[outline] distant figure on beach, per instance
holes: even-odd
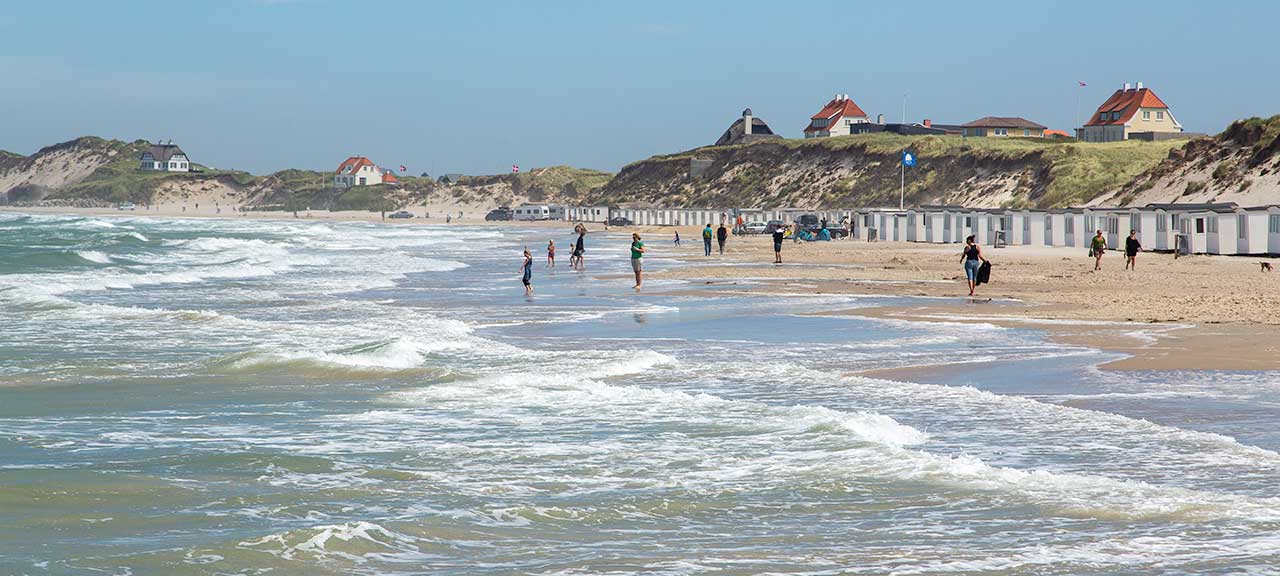
[[[554,240],[549,240],[547,248],[547,267],[555,267],[555,249]]]
[[[523,283],[526,295],[532,295],[533,289],[531,282],[532,257],[530,251],[526,248],[523,252],[524,259],[521,267],[522,273],[522,283]]]
[[[966,245],[962,254],[962,259],[969,289],[969,295],[973,296],[977,285],[978,273],[982,263],[986,261],[982,256],[980,247],[976,244],[974,235],[971,235],[966,238]]]
[[[735,234],[743,234],[745,227],[745,223],[744,218],[740,213],[736,220],[736,225],[734,231]]]
[[[716,237],[720,255],[724,255],[724,250],[728,235],[728,228],[723,224],[716,230]]]
[[[645,248],[640,236],[638,233],[632,233],[632,242],[630,247],[631,253],[631,264],[635,278],[635,289],[640,289],[642,286],[642,260],[645,252]]]
[[[704,256],[711,256],[711,249],[713,233],[711,225],[709,221],[702,231],[702,235],[704,243]]]
[[[1101,261],[1107,249],[1107,242],[1100,229],[1096,231],[1096,235],[1092,238],[1090,252],[1095,259],[1095,266],[1094,270],[1097,271],[1101,269]]]
[[[841,222],[840,221],[842,232],[843,238],[847,239],[851,238],[849,221],[848,217],[842,217]]]
[[[446,214],[446,224],[452,223],[451,222],[452,218],[451,215]]]
[[[798,243],[802,239],[801,228],[798,222],[791,225],[791,235],[794,243]]]
[[[675,230],[674,235],[674,243],[677,247],[681,245],[681,240],[680,235],[678,230]]]
[[[1140,242],[1136,236],[1136,230],[1131,230],[1129,235],[1125,241],[1126,270],[1136,270],[1136,255],[1141,251],[1142,247]]]
[[[772,234],[773,247],[775,254],[775,264],[782,264],[782,259],[781,254],[783,241],[785,237],[786,231],[783,226],[776,226]]]
[[[584,240],[586,229],[584,225],[580,223],[575,226],[575,231],[578,235],[574,249],[571,255],[571,267],[580,270],[584,270],[584,253],[585,249],[584,244]]]

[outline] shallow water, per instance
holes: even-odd
[[[628,288],[625,237],[594,234],[588,238],[588,274],[543,268],[540,253],[551,236],[567,256],[570,232],[337,223],[0,215],[0,573],[61,574],[759,574],[1103,574],[1270,573],[1280,561],[1280,408],[1276,373],[1168,372],[1116,373],[1094,369],[1107,353],[1049,343],[1036,331],[981,325],[822,316],[823,311],[910,301],[886,297],[722,295],[698,283],[654,282],[640,295]],[[853,371],[941,363],[950,366],[907,383],[849,376]],[[524,298],[518,279],[521,247],[534,251],[536,296]],[[650,268],[679,265],[664,242],[654,240]]]

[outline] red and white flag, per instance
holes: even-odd
[[[1080,87],[1086,87],[1087,85],[1086,83],[1082,81],[1078,81],[1079,88]]]
[[[512,173],[519,173],[519,169],[518,165],[514,164],[512,166]]]
[[[402,173],[407,172],[407,167],[404,165],[400,165],[399,168]]]

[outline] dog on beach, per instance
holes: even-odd
[[[1267,262],[1261,262],[1261,272],[1269,272],[1273,271],[1273,267],[1271,263]]]

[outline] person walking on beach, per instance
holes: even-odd
[[[711,249],[713,233],[711,225],[709,221],[702,231],[702,235],[704,243],[704,256],[711,256]]]
[[[1099,271],[1101,268],[1101,261],[1107,249],[1107,242],[1101,230],[1099,228],[1091,241],[1091,255],[1095,257],[1095,271]]]
[[[969,289],[969,296],[974,296],[979,270],[982,263],[986,261],[982,255],[980,247],[976,244],[974,235],[971,235],[966,238],[966,245],[962,254],[962,259]]]
[[[678,230],[675,230],[674,243],[676,246],[680,246],[681,242],[680,235]]]
[[[531,273],[533,260],[530,251],[526,248],[523,252],[524,259],[521,267],[522,273],[522,282],[524,286],[526,296],[533,295],[533,288],[531,282]]]
[[[722,224],[716,231],[716,237],[720,255],[724,255],[724,250],[728,235],[728,230],[726,226]]]
[[[783,226],[776,226],[772,234],[773,247],[775,254],[775,264],[782,264],[782,259],[781,254],[782,246],[786,231]]]
[[[1125,241],[1126,270],[1136,270],[1136,255],[1141,251],[1142,247],[1140,242],[1136,236],[1136,230],[1131,230],[1129,235]]]
[[[634,288],[638,290],[642,287],[642,262],[645,248],[640,236],[638,233],[632,233],[632,242],[630,247],[631,253],[631,264],[635,278],[635,284]]]
[[[575,247],[571,255],[571,267],[581,270],[585,270],[584,259],[584,239],[586,231],[585,226],[580,223],[575,227],[575,232],[579,233],[576,242]]]
[[[555,249],[554,240],[549,240],[547,248],[547,267],[555,267]]]

